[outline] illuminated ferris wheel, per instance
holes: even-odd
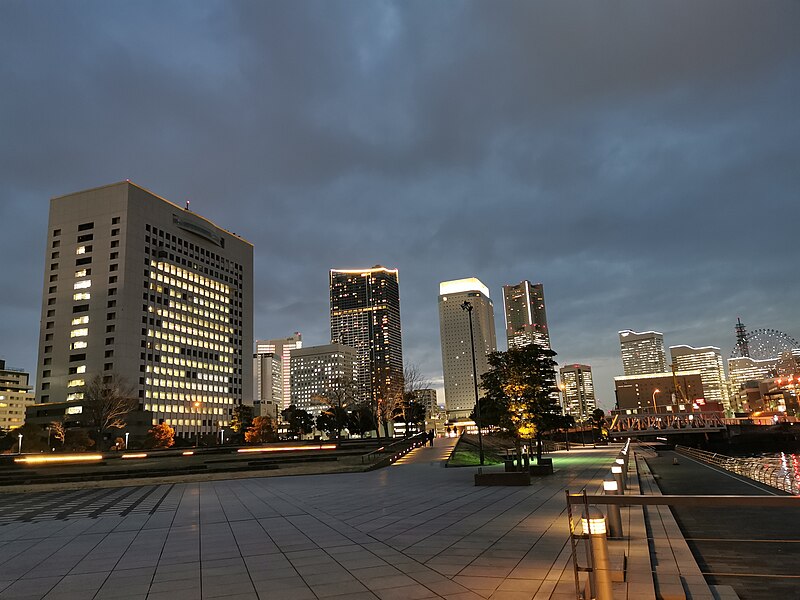
[[[737,330],[737,343],[731,355],[731,359],[746,356],[757,360],[764,360],[778,358],[784,352],[800,347],[796,339],[785,333],[775,329],[761,328],[739,334]]]

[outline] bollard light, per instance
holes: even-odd
[[[588,514],[582,515],[582,526],[584,534],[589,536],[591,545],[593,562],[589,577],[590,591],[589,596],[598,600],[613,600],[613,588],[611,580],[611,573],[605,519],[601,511],[595,507],[588,507]]]
[[[611,466],[611,472],[618,485],[620,493],[625,489],[625,482],[623,476],[623,470],[621,465],[615,464]]]
[[[614,460],[618,465],[622,465],[625,464],[625,460],[621,458],[618,458]]]
[[[609,504],[607,507],[608,531],[608,537],[618,539],[623,537],[623,530],[620,509],[619,505]],[[603,487],[605,495],[621,495],[617,481],[608,475],[603,482]]]
[[[606,524],[605,517],[598,511],[599,514],[591,514],[588,518],[585,515],[582,519],[582,530],[584,535],[606,535]]]

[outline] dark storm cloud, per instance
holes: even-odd
[[[310,344],[327,342],[327,269],[382,264],[400,268],[405,354],[433,380],[441,378],[436,297],[440,280],[478,275],[491,288],[502,346],[501,285],[527,278],[544,282],[554,344],[561,360],[595,364],[603,405],[611,405],[610,377],[620,370],[615,331],[626,327],[663,330],[669,343],[714,344],[730,349],[734,317],[800,335],[796,314],[797,192],[800,187],[800,4],[789,2],[452,2],[0,2],[0,211],[6,279],[0,352],[12,364],[34,370],[48,197],[128,178],[179,204],[189,198],[194,210],[255,243],[256,338],[279,337],[300,329]]]

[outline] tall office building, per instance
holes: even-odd
[[[527,279],[516,285],[503,285],[504,314],[508,349],[519,348],[534,342],[549,350],[551,346],[545,307],[543,283],[532,284]]]
[[[597,408],[593,383],[591,366],[579,364],[571,364],[559,369],[564,397],[563,401],[565,413],[573,417],[578,423],[591,418],[592,412]]]
[[[290,378],[290,362],[291,352],[302,347],[302,334],[296,331],[293,335],[283,339],[263,340],[256,341],[256,354],[264,354],[269,353],[279,357],[281,362],[282,382],[282,392],[279,404],[282,410],[288,407],[291,403]]]
[[[444,379],[446,411],[449,419],[467,419],[475,406],[475,381],[473,377],[472,348],[470,337],[470,317],[468,312],[462,308],[463,302],[469,302],[472,307],[473,336],[475,351],[476,370],[479,384],[481,375],[489,370],[487,355],[496,351],[496,338],[493,306],[488,289],[478,278],[468,278],[440,283],[439,308],[441,347]],[[480,388],[478,396],[483,396]]]
[[[353,385],[356,375],[357,353],[353,348],[340,344],[330,344],[330,345],[314,346],[294,350],[291,354],[291,400],[294,405],[309,412],[316,417],[328,406],[326,399],[332,394],[341,393],[347,385]]]
[[[403,366],[398,271],[378,265],[370,269],[341,270],[335,269],[330,270],[330,303],[331,343],[353,347],[357,353],[357,381],[361,398],[373,402],[383,400],[401,391],[403,387]]]
[[[710,346],[697,348],[685,345],[670,346],[670,352],[674,367],[680,371],[700,370],[705,400],[720,403],[727,411],[731,410],[727,382],[725,378],[723,363],[719,348]]]
[[[134,386],[142,409],[153,412],[153,423],[164,422],[174,427],[180,437],[215,432],[229,423],[233,408],[243,402],[252,403],[252,275],[253,245],[196,214],[127,181],[51,199],[50,208],[38,359],[37,400],[42,403],[83,401],[86,385],[96,376],[118,375]]]
[[[284,408],[283,403],[283,373],[281,357],[270,352],[254,353],[253,360],[253,377],[254,387],[253,391],[254,405],[254,415],[276,417],[277,413]]]
[[[776,375],[778,371],[778,358],[758,360],[747,356],[745,357],[734,357],[728,359],[729,385],[731,395],[737,395],[748,381],[760,381],[769,377]]]
[[[6,431],[20,427],[25,424],[26,408],[34,404],[35,398],[29,385],[29,374],[19,369],[6,368],[4,360],[0,359],[0,432]]]
[[[655,331],[637,332],[630,330],[618,331],[624,372],[626,376],[665,372],[667,368],[663,338],[663,334]]]

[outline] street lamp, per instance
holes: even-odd
[[[561,393],[562,397],[562,410],[568,417],[570,412],[567,407],[566,396],[566,391],[565,393],[566,386],[563,381],[558,383],[558,387]],[[569,439],[570,427],[568,426],[564,429],[566,429],[565,439],[566,445],[566,450],[569,451],[570,450]]]
[[[24,434],[18,434],[18,454],[21,454],[23,435]]]
[[[199,416],[199,408],[201,405],[201,401],[195,401],[193,404],[195,411],[195,447],[199,447],[199,438],[200,424],[198,416]]]
[[[129,432],[125,432],[125,450],[129,449],[128,448]]]
[[[478,388],[476,362],[473,326],[472,315],[473,307],[470,302],[465,300],[460,307],[468,313],[472,356],[473,377],[475,396],[475,413],[477,424],[480,463],[482,467],[484,464],[484,454],[482,442],[480,406],[478,394]]]
[[[654,413],[657,413],[656,396],[656,394],[658,394],[661,392],[660,389],[655,389],[653,392],[652,397],[652,401],[653,405]]]

